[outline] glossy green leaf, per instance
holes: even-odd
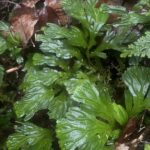
[[[69,62],[66,61],[68,60],[61,60],[61,59],[56,57],[52,55],[45,55],[37,53],[35,53],[32,59],[33,60],[33,64],[36,66],[40,66],[45,65],[52,67],[59,67],[66,70],[68,68]]]
[[[62,40],[52,40],[50,36],[51,35],[38,35],[37,38],[38,38],[37,40],[42,42],[41,46],[40,44],[40,49],[45,53],[51,53],[56,54],[57,57],[65,59],[69,59],[73,57],[80,57],[80,54],[78,49],[68,45],[69,44],[67,44]]]
[[[22,87],[26,88],[27,87],[31,85],[31,86],[35,84],[36,86],[36,84],[40,84],[43,85],[48,86],[52,85],[55,81],[61,77],[61,73],[60,73],[57,71],[46,68],[45,68],[42,70],[37,70],[33,68],[32,68],[29,70],[28,71],[24,79],[24,81],[22,85]]]
[[[32,118],[36,112],[43,109],[47,109],[49,107],[50,103],[54,96],[54,94],[53,90],[43,86],[39,84],[35,84],[31,86],[27,89],[26,89],[24,97],[19,101],[16,102],[14,107],[17,117],[23,117],[25,116],[24,120],[28,120]]]
[[[52,150],[52,136],[51,132],[47,129],[42,128],[35,125],[31,123],[22,123],[22,126],[17,126],[16,133],[13,134],[9,136],[7,142],[8,150],[18,150],[22,149],[31,150]]]
[[[145,97],[149,89],[150,83],[150,68],[143,67],[133,66],[135,67],[131,67],[127,69],[123,75],[123,80],[126,85],[129,89],[131,93],[133,96],[137,96],[138,94],[139,93],[140,93]]]
[[[67,113],[67,117],[68,118],[57,121],[57,135],[60,140],[59,141],[60,147],[61,145],[62,150],[74,150],[77,148],[81,150],[96,150],[103,149],[104,145],[108,139],[111,133],[111,128],[108,124],[96,119],[96,116],[92,116],[92,115],[81,110],[80,108],[74,107],[75,108],[71,108],[69,112]]]
[[[121,57],[131,57],[133,56],[146,57],[150,58],[150,51],[149,46],[150,48],[150,41],[149,43],[150,37],[150,32],[148,31],[147,31],[144,36],[140,37],[137,41],[132,44],[129,45],[127,49],[122,52]]]

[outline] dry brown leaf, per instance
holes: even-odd
[[[34,8],[35,8],[36,3],[41,0],[22,0],[21,5],[23,5],[27,7]]]
[[[32,36],[34,32],[34,28],[36,23],[37,23],[38,19],[38,16],[36,10],[33,8],[28,7],[24,6],[20,6],[16,8],[15,8],[13,12],[13,15],[10,20],[11,27],[11,31],[15,34],[19,35],[20,38],[23,44],[23,46],[26,46],[28,42]]]
[[[52,9],[57,17],[57,23],[61,25],[65,25],[70,24],[71,20],[69,16],[67,16],[62,8],[61,3],[60,5],[60,0],[45,0],[45,6],[47,7],[48,15],[49,13],[48,20],[48,21],[51,20],[52,16],[51,18],[51,13],[48,11],[52,11],[50,10]]]

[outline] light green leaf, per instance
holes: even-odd
[[[18,150],[26,148],[24,149],[28,150],[52,150],[52,136],[51,132],[47,129],[41,128],[31,123],[22,123],[22,126],[17,126],[16,133],[13,134],[9,136],[7,142],[8,150]]]
[[[145,97],[149,89],[150,83],[150,68],[143,67],[133,66],[135,67],[131,67],[127,69],[123,75],[123,80],[126,85],[129,89],[131,93],[133,96],[137,96],[138,94],[139,93],[140,93]]]
[[[121,57],[130,57],[135,56],[144,57],[148,56],[146,57],[150,58],[150,48],[149,50],[150,44],[150,32],[148,31],[147,31],[144,36],[140,37],[137,41],[130,45],[129,45],[127,49],[122,52]]]
[[[128,114],[129,117],[131,117],[129,118],[134,117],[144,110],[146,107],[150,106],[150,105],[147,105],[146,102],[148,101],[144,100],[144,97],[140,95],[134,96],[131,95],[131,92],[130,94],[127,90],[125,93],[125,102],[126,110]]]
[[[125,125],[128,120],[128,115],[124,108],[120,105],[118,105],[114,103],[111,105],[113,105],[114,115],[114,117],[119,124],[123,126],[124,125]]]
[[[58,120],[58,119],[63,118],[68,110],[68,108],[72,105],[72,101],[65,92],[64,90],[60,95],[54,98],[51,102],[48,109],[49,109],[49,116],[50,118]]]
[[[81,110],[80,108],[74,107],[75,108],[71,108],[69,112],[67,113],[67,117],[68,118],[57,121],[57,128],[56,133],[57,131],[57,136],[60,140],[59,141],[60,147],[61,145],[62,150],[73,150],[77,149],[84,150],[96,150],[103,149],[104,145],[107,141],[111,133],[111,128],[108,124],[96,119],[96,116],[93,116]]]
[[[34,84],[31,86],[27,88],[29,89],[26,89],[24,97],[19,101],[16,102],[14,107],[17,117],[23,117],[25,116],[24,120],[28,120],[32,118],[36,112],[43,109],[47,109],[49,107],[50,103],[54,96],[54,94],[53,90],[43,86],[40,84]]]
[[[0,64],[0,87],[2,85],[4,73],[4,69]]]

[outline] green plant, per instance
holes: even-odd
[[[146,32],[146,36],[141,37],[134,32],[130,32],[136,25],[141,24],[146,26],[149,21],[149,11],[143,14],[139,13],[139,6],[134,10],[128,13],[124,7],[115,7],[107,5],[102,5],[98,8],[95,7],[97,0],[88,0],[84,1],[80,0],[63,0],[62,3],[63,8],[69,16],[71,16],[76,24],[69,25],[64,27],[48,22],[47,26],[42,28],[41,33],[36,35],[36,42],[40,42],[40,50],[29,54],[24,69],[26,73],[24,78],[18,89],[23,92],[23,96],[14,103],[14,110],[18,119],[21,123],[17,124],[16,133],[11,134],[8,138],[7,143],[8,150],[29,149],[38,150],[45,149],[50,150],[55,149],[56,137],[57,137],[60,149],[65,150],[85,150],[114,149],[114,144],[129,119],[133,117],[138,117],[140,113],[146,109],[150,109],[150,68],[141,66],[139,62],[134,66],[127,66],[124,59],[119,56],[125,57],[128,62],[128,55],[133,59],[137,57],[141,59],[146,56],[149,58],[148,50],[149,44],[149,32]],[[46,110],[43,115],[48,115],[51,124],[47,126],[35,121],[34,118],[41,110]],[[10,50],[8,40],[1,37],[0,46],[3,53],[6,50]],[[121,18],[111,24],[109,22],[109,15],[116,13]],[[114,94],[117,89],[123,89],[124,92],[118,99]],[[0,71],[0,83],[2,83],[3,71]],[[15,51],[16,44],[12,43],[15,54],[21,54]],[[125,100],[125,108],[122,101]],[[114,63],[118,64],[113,67]],[[119,99],[120,103],[116,103]]]

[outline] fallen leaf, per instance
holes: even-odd
[[[26,7],[35,8],[36,3],[41,0],[21,0],[23,1],[19,4],[26,6]]]
[[[11,27],[10,27],[12,32],[16,35],[19,35],[20,38],[24,47],[25,47],[32,36],[34,32],[34,28],[36,23],[37,23],[38,19],[38,15],[35,9],[36,8],[27,7],[23,5],[23,6],[21,5],[14,9],[13,14],[13,15],[10,20]]]

